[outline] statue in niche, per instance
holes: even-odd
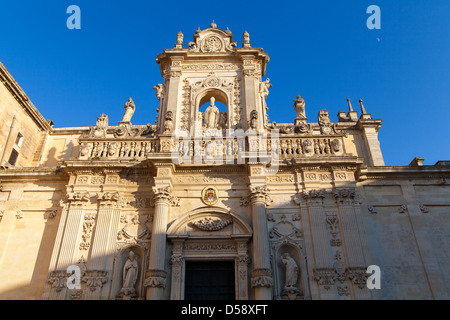
[[[130,122],[132,116],[133,116],[135,109],[135,105],[131,97],[130,97],[128,101],[125,104],[124,109],[125,107],[125,112],[121,122]]]
[[[258,114],[256,110],[253,110],[250,115],[250,128],[255,130],[257,128],[257,124]]]
[[[210,106],[206,109],[204,113],[206,128],[217,128],[219,116],[219,110],[215,105],[215,98],[211,96],[210,102]]]
[[[296,287],[296,285],[298,277],[298,268],[297,264],[293,258],[288,254],[290,253],[285,253],[281,256],[281,260],[285,267],[285,284],[284,289],[289,288]]]
[[[135,253],[130,250],[127,261],[125,263],[123,269],[123,285],[121,291],[120,289],[119,297],[126,299],[136,298],[137,296],[135,287],[138,275],[139,268],[138,263],[135,257]]]
[[[282,296],[287,299],[292,300],[296,299],[302,295],[302,293],[296,286],[299,275],[299,269],[297,264],[294,259],[290,255],[290,254],[286,252],[280,258],[285,267],[285,284],[282,290]]]

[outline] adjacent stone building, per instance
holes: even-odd
[[[156,57],[164,82],[154,86],[159,105],[155,124],[131,124],[136,106],[131,98],[125,103],[123,120],[111,125],[106,114],[99,115],[95,126],[56,128],[40,114],[4,66],[0,63],[0,151],[2,155],[0,175],[0,299],[281,299],[450,299],[450,161],[440,161],[431,167],[422,165],[423,159],[416,158],[407,166],[385,166],[377,135],[383,121],[368,113],[360,99],[357,112],[348,100],[348,111],[340,111],[333,123],[327,110],[320,110],[316,119],[306,119],[304,98],[292,97],[297,117],[290,123],[270,123],[266,101],[271,85],[265,76],[269,55],[251,44],[249,34],[244,32],[242,45],[238,47],[230,30],[221,30],[213,22],[209,28],[195,31],[192,41],[185,44],[182,32],[178,34],[174,49],[166,49]],[[381,271],[381,289],[369,289],[367,268],[374,265]]]

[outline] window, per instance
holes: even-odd
[[[16,163],[19,155],[19,152],[17,150],[13,149],[12,150],[8,161],[11,165],[15,166]]]
[[[17,136],[15,141],[15,145],[16,145],[20,148],[22,144],[24,136],[19,132]]]

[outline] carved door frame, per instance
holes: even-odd
[[[174,221],[168,231],[168,238],[173,245],[172,254],[170,259],[171,269],[171,277],[170,300],[180,300],[184,299],[185,274],[186,268],[186,261],[199,261],[203,260],[228,261],[234,261],[235,269],[235,296],[236,300],[249,300],[249,280],[248,276],[250,260],[248,254],[248,245],[252,235],[251,227],[240,217],[222,208],[216,207],[203,207],[186,214]],[[186,228],[193,221],[206,217],[207,216],[223,217],[230,219],[231,223],[222,233],[216,234],[210,231],[205,231],[203,236],[202,231],[190,233]]]

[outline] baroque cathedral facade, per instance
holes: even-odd
[[[58,128],[42,116],[4,66],[0,64],[1,163],[0,182],[0,299],[116,299],[127,300],[234,299],[238,300],[399,299],[450,299],[450,184],[450,161],[441,161],[431,166],[422,165],[422,158],[415,158],[408,166],[385,166],[378,137],[382,121],[367,112],[361,100],[356,111],[348,100],[348,110],[338,112],[336,121],[331,121],[327,110],[320,110],[316,119],[307,119],[304,98],[292,97],[296,116],[291,123],[270,123],[266,101],[271,85],[265,76],[269,55],[260,48],[252,46],[249,34],[244,31],[242,46],[237,45],[230,30],[222,30],[213,22],[209,28],[195,31],[192,41],[185,44],[183,34],[179,32],[174,48],[166,49],[156,57],[164,83],[153,86],[159,103],[156,124],[131,124],[135,106],[131,97],[125,104],[123,119],[116,125],[110,124],[106,114],[99,115],[95,126]],[[368,286],[369,266],[379,267],[379,287]]]

